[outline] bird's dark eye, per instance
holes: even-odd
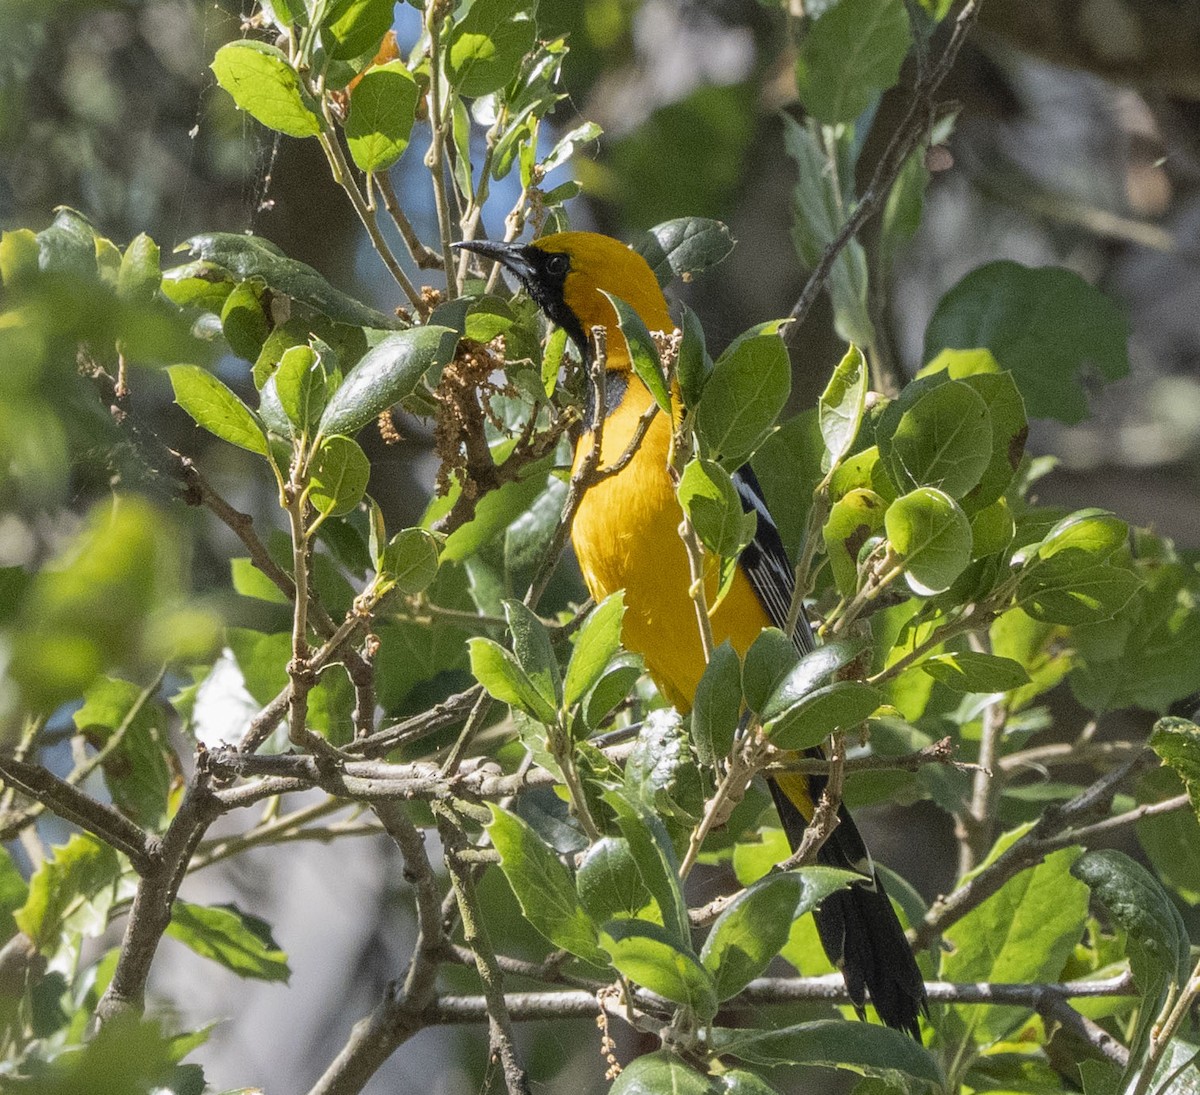
[[[565,275],[568,270],[570,265],[568,256],[563,253],[551,253],[546,261],[546,271],[552,275],[557,276]]]

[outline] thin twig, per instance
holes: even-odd
[[[1036,1008],[1042,1000],[1132,996],[1137,993],[1131,977],[1127,973],[1105,980],[1041,984],[925,982],[929,1001],[944,1004],[983,1005],[1000,1004]],[[733,1003],[759,1006],[782,1005],[818,1001],[834,1004],[851,1004],[844,978],[839,973],[812,977],[784,978],[760,978],[750,982]],[[505,994],[505,1003],[513,1021],[525,1021],[577,1017],[593,1018],[597,1007],[595,993],[583,989]],[[424,1019],[430,1026],[482,1022],[488,1017],[484,996],[438,996],[427,1011]]]
[[[433,805],[445,853],[445,859],[463,928],[464,943],[475,955],[477,969],[483,986],[487,1015],[491,1053],[500,1062],[508,1095],[530,1095],[529,1078],[516,1057],[514,1033],[506,1005],[503,984],[503,974],[496,959],[479,902],[471,867],[460,860],[458,854],[466,845],[466,840],[454,816],[443,801]]]
[[[1092,824],[1076,825],[1077,820],[1107,808],[1119,786],[1142,768],[1157,761],[1153,753],[1145,751],[1099,779],[1074,798],[1060,807],[1047,809],[1035,826],[1012,844],[991,863],[953,892],[935,901],[915,931],[915,949],[921,949],[929,945],[949,926],[998,891],[1008,880],[1054,851],[1131,824],[1142,818],[1187,807],[1187,794],[1162,802],[1147,804]]]
[[[936,110],[934,96],[949,73],[965,40],[977,19],[982,0],[968,0],[957,16],[950,38],[936,65],[916,82],[908,109],[877,164],[870,183],[836,236],[825,248],[789,316],[792,321],[782,336],[790,349],[797,345],[803,323],[830,275],[840,253],[868,222],[881,211],[907,159],[928,135]]]
[[[384,171],[373,176],[382,198],[385,209],[391,218],[405,244],[414,263],[421,269],[441,269],[442,261],[438,254],[422,242],[400,206],[388,172]]]
[[[342,149],[336,129],[328,115],[328,107],[326,103],[324,123],[318,139],[329,163],[334,181],[344,190],[366,231],[374,249],[413,307],[422,318],[427,317],[430,308],[397,260],[381,230],[375,216],[360,188]]]
[[[446,119],[443,112],[440,57],[442,21],[446,10],[437,0],[428,0],[426,26],[429,39],[430,64],[429,117],[432,135],[425,163],[431,174],[442,256],[442,266],[446,280],[447,299],[454,299],[459,291],[451,247],[452,231],[444,161]]]
[[[159,841],[112,807],[96,801],[69,782],[58,777],[44,767],[0,754],[0,780],[40,803],[61,817],[83,828],[128,857],[135,870],[143,876],[154,871],[158,863]]]
[[[535,609],[547,586],[564,548],[576,513],[601,459],[604,433],[607,368],[607,331],[602,325],[592,328],[592,352],[587,363],[589,385],[594,408],[593,421],[585,424],[585,429],[590,430],[591,439],[583,458],[572,475],[556,529],[544,552],[525,596],[524,604]]]
[[[799,845],[790,857],[776,868],[780,871],[791,870],[799,866],[813,863],[820,849],[838,826],[845,771],[845,735],[841,732],[833,734],[830,752],[830,769],[819,800]]]

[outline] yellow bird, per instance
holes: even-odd
[[[626,610],[623,629],[624,645],[641,655],[658,688],[683,713],[687,713],[706,665],[689,589],[689,566],[678,530],[682,515],[668,470],[673,425],[665,414],[657,415],[629,465],[586,491],[571,529],[572,542],[588,590],[596,601],[624,588]],[[568,232],[545,236],[528,245],[473,241],[458,245],[497,261],[517,277],[551,321],[564,328],[586,360],[592,353],[590,332],[596,325],[607,329],[606,407],[590,411],[604,416],[600,467],[616,462],[625,451],[653,397],[635,374],[607,292],[629,303],[650,330],[671,331],[675,326],[656,278],[644,258],[613,238],[589,232]],[[923,980],[905,936],[855,824],[843,806],[839,824],[818,855],[820,862],[862,874],[863,881],[827,897],[814,916],[822,943],[831,960],[842,970],[850,996],[861,1013],[867,990],[879,1016],[887,1024],[920,1038],[918,1017],[928,1009]],[[765,626],[784,627],[794,581],[790,563],[749,466],[734,476],[746,512],[757,512],[757,536],[741,555],[731,589],[711,617],[715,643],[727,640],[742,657]],[[821,776],[777,775],[767,781],[791,846],[797,847],[824,785]],[[792,640],[801,652],[811,651],[815,642],[807,620],[802,619]],[[578,466],[592,446],[592,418],[577,443],[574,465]]]

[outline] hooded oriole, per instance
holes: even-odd
[[[571,528],[572,541],[587,588],[597,601],[619,589],[626,591],[623,639],[627,648],[641,654],[656,685],[681,713],[687,713],[706,664],[689,591],[689,566],[678,530],[682,516],[668,469],[673,423],[659,413],[627,467],[586,491]],[[518,278],[549,318],[564,329],[587,361],[593,352],[589,333],[595,325],[607,328],[606,405],[591,412],[604,414],[600,467],[616,462],[624,453],[653,397],[631,370],[630,355],[606,291],[630,304],[650,330],[671,331],[675,326],[653,272],[642,257],[615,239],[585,231],[549,235],[527,245],[474,241],[459,245],[498,261]],[[842,969],[851,999],[861,1012],[867,989],[882,1021],[919,1038],[918,1016],[927,1009],[924,985],[910,947],[853,820],[843,806],[837,826],[818,854],[820,862],[858,872],[864,881],[827,897],[815,915],[820,938],[831,960]],[[746,511],[758,513],[756,537],[740,556],[732,587],[711,616],[714,641],[728,640],[741,656],[766,626],[784,627],[794,579],[782,542],[748,466],[734,477]],[[824,784],[820,777],[797,775],[776,775],[768,783],[791,847],[797,847]],[[815,646],[811,627],[802,617],[793,640],[803,653]],[[576,447],[576,468],[591,448],[593,422],[587,423]]]

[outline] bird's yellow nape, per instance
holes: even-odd
[[[672,331],[675,325],[670,315],[666,300],[651,269],[643,257],[618,240],[596,233],[578,231],[553,234],[535,240],[533,246],[545,252],[566,254],[571,262],[562,289],[564,302],[578,320],[585,334],[595,326],[604,326],[611,332],[617,331],[616,311],[603,293],[608,292],[628,303],[638,314],[650,331]],[[608,345],[609,368],[618,368],[630,364],[623,338],[614,338],[610,332]]]

